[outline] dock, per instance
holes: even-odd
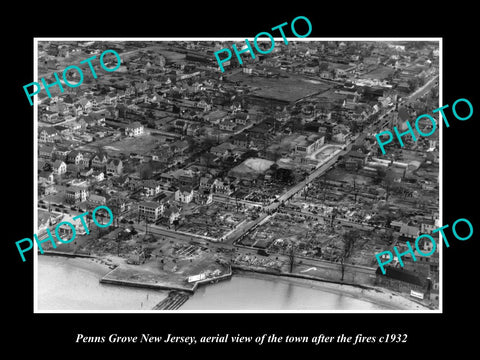
[[[171,291],[168,296],[168,297],[164,299],[152,308],[152,310],[176,310],[178,309],[189,299],[190,295],[184,292],[172,291]]]

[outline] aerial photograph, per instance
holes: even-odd
[[[44,86],[35,99],[35,160],[36,234],[41,245],[35,255],[35,312],[412,312],[435,312],[441,308],[441,267],[439,250],[424,257],[433,244],[424,238],[410,254],[409,243],[440,226],[439,133],[427,118],[417,124],[429,137],[406,134],[419,115],[431,113],[440,129],[439,115],[431,112],[440,106],[441,51],[439,39],[289,39],[288,45],[279,40],[268,54],[256,51],[253,59],[244,40],[197,38],[180,39],[156,38],[35,39],[36,81]],[[395,129],[406,135],[381,147],[374,135]],[[397,256],[381,268],[376,254],[388,251],[395,254],[394,248],[406,255]],[[225,60],[226,53],[220,53],[222,72],[215,54],[233,44],[244,51]],[[270,41],[259,41],[258,45],[268,50]]]

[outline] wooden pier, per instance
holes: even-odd
[[[168,296],[168,297],[164,299],[152,308],[152,310],[176,310],[178,309],[189,299],[190,295],[184,292],[172,291],[171,291]]]

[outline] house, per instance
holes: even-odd
[[[118,196],[114,196],[107,200],[106,206],[108,206],[112,211],[113,215],[118,215],[124,213],[127,209],[127,203],[125,199],[123,198]]]
[[[143,134],[144,132],[144,127],[141,123],[137,122],[133,122],[133,123],[125,127],[125,135],[130,137],[139,136]]]
[[[214,154],[215,156],[224,157],[228,156],[235,148],[235,146],[228,142],[225,142],[217,146],[215,146],[210,149],[210,153]]]
[[[339,143],[345,143],[350,133],[349,129],[345,126],[341,124],[334,126],[332,130],[332,140]]]
[[[56,160],[53,165],[53,171],[55,175],[61,175],[67,172],[67,166],[65,162],[61,160]]]
[[[45,144],[47,145],[39,145],[39,158],[50,159],[52,158],[52,155],[54,150],[54,146]]]
[[[248,113],[243,112],[239,112],[235,114],[235,123],[241,125],[247,125],[249,122],[250,117]]]
[[[164,162],[164,163],[168,161],[169,158],[172,154],[170,150],[169,146],[165,146],[158,149],[153,150],[150,152],[151,158],[152,156],[152,161]]]
[[[90,194],[90,195],[88,198],[88,202],[95,207],[101,205],[105,205],[106,203],[106,197],[94,194]]]
[[[91,162],[92,159],[94,155],[90,153],[83,153],[83,156],[82,160],[78,165],[80,168],[85,169],[90,168]]]
[[[194,202],[197,204],[202,204],[200,205],[209,204],[213,201],[213,194],[210,190],[200,189],[199,189],[194,191]]]
[[[67,127],[68,127],[70,132],[77,132],[82,130],[86,126],[84,121],[80,122],[81,121],[72,120],[74,121],[70,121],[64,125]]]
[[[93,112],[89,114],[92,119],[94,124],[100,126],[104,126],[105,124],[106,116],[104,112],[103,111],[101,112]]]
[[[48,106],[48,111],[54,113],[60,114],[62,115],[66,115],[70,112],[69,109],[66,104],[62,103],[58,103]],[[49,120],[51,120],[50,118]]]
[[[204,176],[200,178],[199,185],[199,189],[202,190],[208,190],[210,193],[210,191],[212,188],[214,180],[213,179],[210,174],[210,176]]]
[[[77,165],[81,164],[83,161],[83,155],[80,151],[74,150],[67,155],[67,162]]]
[[[62,160],[66,161],[68,153],[70,152],[69,148],[63,147],[56,147],[53,152],[53,154],[57,160]]]
[[[170,151],[175,154],[183,154],[187,149],[188,151],[189,146],[188,142],[184,140],[178,140],[170,144]]]
[[[58,226],[57,224],[58,233],[62,239],[68,240],[73,238],[73,234],[74,228],[76,236],[81,235],[85,235],[86,233],[85,227],[82,222],[83,218],[78,218],[74,219],[74,217],[66,214],[61,220],[62,225]],[[73,228],[69,224],[73,224]]]
[[[399,232],[399,236],[407,240],[416,239],[419,234],[420,234],[420,230],[418,226],[406,224],[407,223],[402,223]]]
[[[212,190],[216,193],[223,194],[228,196],[230,195],[234,192],[233,188],[231,184],[228,180],[215,179],[212,186]]]
[[[97,120],[91,115],[93,114],[89,114],[87,115],[83,115],[78,119],[81,121],[86,125],[84,126],[90,128],[98,125]]]
[[[56,112],[51,111],[47,110],[44,110],[42,113],[41,120],[45,122],[53,123],[58,122],[59,118],[59,114]]]
[[[143,185],[144,192],[147,197],[152,197],[160,193],[161,191],[161,184],[158,182],[154,180],[144,180]]]
[[[194,193],[192,188],[187,186],[180,186],[180,187],[175,193],[175,200],[184,203],[190,203],[193,199],[193,197]]]
[[[100,152],[100,153],[95,154],[91,161],[91,167],[95,169],[96,170],[105,170],[108,160],[106,153],[104,153]]]
[[[117,95],[115,93],[111,92],[106,95],[105,96],[104,103],[108,105],[115,104],[117,100]]]
[[[76,103],[81,106],[80,107],[81,111],[82,111],[86,113],[90,112],[92,109],[93,105],[92,101],[91,101],[86,98],[82,98]]]
[[[241,133],[237,135],[236,135],[231,138],[233,145],[243,148],[245,148],[245,149],[249,147],[250,142],[247,135]]]
[[[38,175],[38,181],[47,183],[52,184],[54,183],[54,173],[51,171],[40,171]]]
[[[363,168],[366,164],[367,155],[362,153],[361,152],[353,150],[346,154],[345,166],[347,170],[352,171],[358,170],[359,168]]]
[[[39,171],[51,171],[52,169],[52,164],[48,161],[44,159],[39,158],[37,161],[38,165],[37,167]]]
[[[202,125],[197,123],[193,123],[188,126],[186,133],[189,136],[195,136],[199,134],[202,128]]]
[[[237,124],[233,121],[229,119],[224,119],[219,125],[220,130],[232,131],[235,129],[236,125]]]
[[[214,110],[204,115],[204,119],[212,124],[219,124],[222,120],[226,118],[227,114],[228,113],[222,110]]]
[[[320,78],[325,79],[332,80],[334,76],[333,77],[333,72],[330,70],[322,70],[321,72],[320,70],[319,76]]]
[[[75,203],[86,201],[86,200],[88,196],[88,191],[86,187],[82,186],[71,186],[65,189],[66,202],[72,204],[77,204]]]
[[[123,170],[123,163],[121,159],[112,159],[107,163],[106,170],[107,175],[114,176],[118,176],[122,174]]]
[[[434,220],[430,220],[424,219],[426,220],[422,221],[420,231],[422,234],[426,234],[433,233],[431,232],[437,228],[437,227]]]
[[[204,112],[210,111],[212,108],[211,104],[207,103],[205,99],[201,99],[201,100],[197,102],[196,106],[199,108],[203,109]]]
[[[95,172],[94,170],[92,174],[91,175],[92,179],[95,181],[100,182],[104,180],[105,179],[105,175],[103,171],[97,170]]]
[[[39,132],[39,141],[41,142],[48,143],[52,143],[58,135],[58,131],[53,127],[43,127]]]
[[[142,219],[146,219],[149,221],[155,221],[159,219],[162,214],[164,209],[164,205],[163,203],[148,201],[143,201],[138,204],[138,210],[139,218]]]
[[[86,169],[88,168],[84,168],[84,169],[80,171],[80,176],[87,177],[93,174],[94,170],[92,168]]]
[[[67,173],[71,176],[77,177],[77,176],[80,171],[79,167],[76,165],[72,163],[68,163],[67,166]]]

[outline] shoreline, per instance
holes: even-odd
[[[434,311],[425,306],[387,289],[361,285],[349,284],[344,284],[328,280],[326,281],[319,279],[300,277],[288,276],[288,274],[274,274],[252,270],[235,269],[234,275],[265,280],[274,280],[305,287],[312,288],[338,295],[342,295],[359,300],[370,302],[388,309],[378,311]],[[344,310],[335,310],[339,312]]]
[[[236,276],[245,277],[256,279],[278,281],[304,287],[316,289],[338,295],[343,295],[355,299],[372,303],[387,309],[377,310],[379,311],[434,311],[434,310],[387,289],[370,286],[353,284],[339,283],[334,281],[318,279],[311,277],[300,276],[280,273],[276,274],[260,271],[253,269],[242,269],[234,267],[232,277]],[[74,266],[86,271],[90,271],[99,276],[99,282],[107,274],[112,271],[112,266],[116,267],[120,265],[111,259],[94,256],[84,257],[86,256],[78,257],[72,254],[66,256],[51,253],[47,256],[61,257],[65,257],[72,261]],[[126,285],[118,283],[112,286],[132,287],[133,284]],[[138,283],[133,287],[148,289],[147,287],[142,286],[142,283]],[[334,310],[341,312],[345,310]],[[95,263],[94,267],[90,266]]]

